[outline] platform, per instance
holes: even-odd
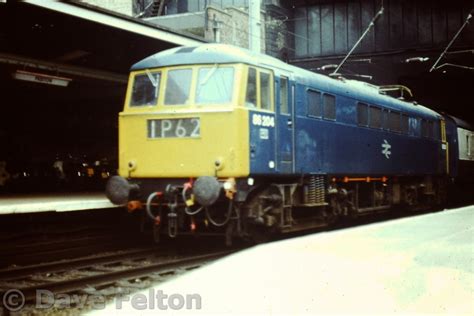
[[[105,309],[96,311],[93,315],[153,315],[159,314],[220,315],[224,314],[239,315],[326,315],[330,314],[351,315],[357,314],[390,315],[394,314],[409,315],[474,315],[474,206],[451,210],[325,233],[319,233],[302,237],[258,246],[228,257],[163,284],[154,289],[140,292],[143,296],[132,305],[132,300],[122,301],[120,310],[116,301]],[[168,310],[158,310],[157,301],[151,306],[149,293],[155,294],[160,290],[169,297],[176,294],[185,298],[189,294],[200,294],[202,309],[186,309],[186,305],[180,310],[173,310],[168,303]],[[148,299],[144,304],[143,297]]]
[[[0,196],[0,215],[24,213],[32,213],[53,211],[54,212],[60,212],[79,211],[91,209],[100,209],[117,207],[108,200],[103,193],[57,193],[56,194],[28,195]]]

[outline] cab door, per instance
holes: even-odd
[[[444,119],[441,119],[439,122],[441,138],[440,159],[440,169],[439,167],[440,172],[444,174],[448,174],[450,173],[449,166],[449,143],[447,142],[446,129],[446,123]]]
[[[277,171],[280,173],[294,173],[295,167],[295,163],[294,132],[295,128],[294,111],[294,102],[295,86],[290,75],[282,75],[277,79],[276,90],[278,104],[276,113],[277,139]]]

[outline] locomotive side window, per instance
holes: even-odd
[[[323,115],[324,119],[333,120],[337,119],[336,118],[336,105],[335,96],[327,94],[323,94],[323,107],[324,111]]]
[[[167,78],[165,98],[164,105],[182,105],[186,104],[189,100],[190,90],[192,78],[192,69],[177,69],[168,71]]]
[[[148,71],[144,74],[136,75],[134,78],[132,95],[131,97],[130,106],[134,107],[139,106],[155,105],[157,102],[159,90],[161,76],[161,72],[152,72]]]
[[[426,137],[428,138],[433,137],[433,122],[425,119],[422,119],[421,122],[421,133],[422,137]]]
[[[428,133],[428,128],[427,123],[425,119],[421,119],[421,136],[423,137],[427,137]]]
[[[389,113],[387,109],[383,109],[382,112],[382,127],[384,130],[388,130],[389,128]]]
[[[371,106],[369,109],[369,126],[373,128],[378,128],[379,130],[382,126],[382,111],[380,108]]]
[[[270,74],[262,72],[260,72],[260,94],[261,108],[265,110],[270,110],[272,109],[271,102],[271,89]]]
[[[392,111],[390,111],[389,114],[389,127],[390,131],[399,132],[400,132],[400,113]]]
[[[255,68],[249,68],[248,71],[247,89],[246,94],[246,106],[248,107],[255,108],[257,105],[257,73]]]
[[[408,134],[409,130],[409,117],[407,115],[403,114],[402,113],[401,120],[401,132],[405,134]]]
[[[368,126],[368,105],[364,103],[357,103],[357,119],[358,125],[364,126]]]
[[[232,99],[234,80],[234,67],[221,67],[217,68],[217,65],[213,67],[203,67],[199,69],[196,96],[196,104],[217,104],[230,103]]]
[[[283,114],[289,114],[288,101],[288,79],[284,77],[281,77],[280,80],[280,113]]]
[[[323,115],[322,114],[321,93],[317,91],[312,90],[308,90],[307,93],[308,114],[308,116],[315,117],[320,117]]]

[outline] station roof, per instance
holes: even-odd
[[[30,1],[0,0],[0,82],[3,100],[0,110],[0,142],[3,146],[0,152],[0,160],[9,159],[20,165],[36,166],[59,154],[65,156],[97,155],[115,160],[117,141],[117,114],[122,109],[130,67],[139,60],[163,50],[183,45],[199,45],[203,39],[166,29],[135,18],[119,14],[75,1]]]
[[[130,66],[138,60],[162,50],[183,45],[196,45],[204,41],[200,38],[174,31],[145,22],[139,19],[104,10],[97,7],[74,1],[63,2],[55,1],[0,1],[0,66],[8,65],[18,67],[41,69],[52,72],[58,75],[67,75],[119,82],[125,81]]]

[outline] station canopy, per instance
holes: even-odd
[[[5,75],[6,66],[10,76],[12,70],[22,70],[28,72],[38,72],[60,77],[87,78],[122,83],[126,81],[126,75],[132,64],[145,57],[168,48],[184,45],[195,45],[201,43],[202,39],[180,33],[133,18],[74,1],[63,2],[55,1],[4,1],[0,2],[0,67],[0,71]]]
[[[170,30],[133,18],[74,1],[10,1],[0,0],[0,82],[3,100],[0,105],[0,161],[7,161],[7,168],[12,168],[15,163],[19,171],[40,164],[50,166],[56,157],[79,157],[88,156],[107,157],[110,161],[117,156],[117,117],[123,106],[129,69],[132,65],[143,58],[172,47],[202,44],[202,39]]]

